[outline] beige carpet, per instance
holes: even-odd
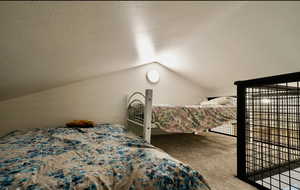
[[[162,149],[177,159],[182,161],[190,165],[194,168],[198,170],[205,178],[213,190],[232,190],[236,189],[241,190],[254,190],[257,189],[239,180],[236,176],[236,140],[234,137],[230,137],[209,132],[198,136],[191,134],[182,134],[162,135],[152,136],[152,144]]]

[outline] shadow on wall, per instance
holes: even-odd
[[[62,126],[68,121],[75,119],[87,119],[105,123],[119,123],[124,124],[126,109],[126,98],[127,94],[137,91],[143,91],[147,88],[154,88],[154,103],[173,104],[181,105],[188,104],[195,104],[207,93],[197,85],[192,83],[173,72],[160,65],[155,63],[124,70],[103,75],[99,77],[74,83],[72,84],[25,96],[0,102],[0,119],[1,123],[0,130],[0,135],[15,129],[31,128],[52,127]],[[160,74],[160,82],[157,84],[150,84],[146,79],[146,72],[151,69],[156,69]]]

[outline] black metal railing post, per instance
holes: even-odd
[[[237,135],[237,177],[243,180],[247,179],[246,178],[246,89],[245,87],[241,85],[237,85]]]

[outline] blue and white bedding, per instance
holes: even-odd
[[[105,124],[90,128],[72,129],[68,128],[36,129],[24,131],[15,131],[5,136],[0,138],[0,189],[24,189],[29,190],[58,189],[115,190],[200,190],[208,190],[209,188],[205,181],[198,171],[194,170],[188,166],[173,158],[161,150],[147,143],[142,139],[126,131],[124,127],[120,125],[115,125]]]

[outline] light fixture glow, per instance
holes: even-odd
[[[159,72],[155,70],[151,70],[147,72],[146,76],[149,82],[154,84],[159,82],[160,77],[159,76]]]
[[[155,57],[155,52],[153,44],[151,38],[146,33],[136,34],[136,46],[140,62],[143,63],[153,62]]]

